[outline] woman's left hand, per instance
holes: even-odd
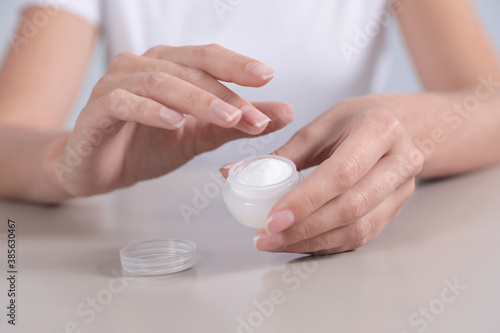
[[[328,254],[352,250],[362,246],[379,234],[399,213],[402,206],[414,191],[416,175],[421,171],[424,161],[424,154],[417,149],[407,129],[393,108],[395,103],[387,103],[384,97],[374,95],[345,101],[333,107],[294,135],[290,141],[274,153],[289,158],[296,163],[298,170],[319,165],[303,182],[283,197],[272,209],[265,229],[260,230],[255,239],[256,249],[264,251],[281,251],[303,253]]]

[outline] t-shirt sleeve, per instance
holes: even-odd
[[[18,0],[21,7],[21,9],[31,6],[39,6],[46,7],[50,10],[61,10],[69,12],[79,16],[88,21],[94,25],[99,26],[101,22],[101,16],[102,0]]]

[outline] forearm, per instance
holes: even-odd
[[[54,157],[64,146],[68,134],[64,132],[46,132],[0,125],[0,198],[5,199],[49,203],[58,203],[70,197],[63,189],[59,180],[53,164]]]
[[[500,161],[500,80],[492,80],[497,84],[484,85],[482,78],[475,86],[462,90],[449,93],[436,93],[381,95],[377,97],[388,110],[392,110],[401,121],[411,136],[415,144],[425,155],[424,167],[419,176],[425,178],[446,176],[465,172],[495,164]],[[484,77],[484,83],[489,80]]]
[[[451,92],[457,89],[463,89],[476,82],[478,75],[486,76],[492,73],[500,74],[500,68],[495,50],[470,0],[432,0],[406,1],[397,0],[401,5],[398,15],[401,29],[423,87],[426,91],[441,92]]]

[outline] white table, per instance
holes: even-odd
[[[301,255],[261,253],[254,250],[252,240],[255,232],[240,225],[229,216],[219,195],[209,200],[209,205],[186,224],[180,213],[179,204],[192,205],[193,189],[218,191],[207,170],[175,172],[165,177],[106,195],[72,201],[58,207],[46,207],[0,201],[0,234],[4,235],[0,247],[1,272],[6,275],[6,237],[8,216],[17,222],[17,315],[15,328],[7,324],[6,310],[8,285],[5,277],[0,281],[1,332],[229,332],[422,332],[500,332],[500,167],[456,178],[420,185],[396,221],[377,238],[364,247],[352,252],[315,259]],[[124,246],[137,241],[157,238],[181,238],[197,243],[198,260],[192,269],[169,276],[131,278],[121,272],[118,251]]]

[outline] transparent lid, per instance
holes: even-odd
[[[162,275],[176,273],[188,269],[194,264],[196,256],[196,245],[190,241],[174,239],[159,239],[135,243],[125,247],[120,250],[120,258],[122,267],[126,272],[137,275]]]

